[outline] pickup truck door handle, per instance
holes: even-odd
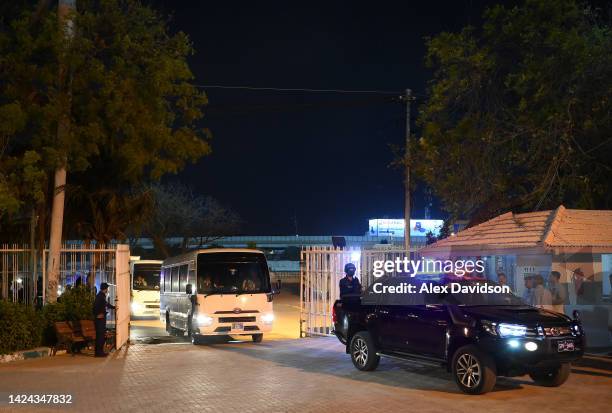
[[[418,318],[418,315],[413,313],[409,313],[405,315],[408,317],[411,318]]]
[[[384,310],[380,309],[379,311],[378,309],[378,313],[383,314],[388,314],[390,313],[386,310]]]

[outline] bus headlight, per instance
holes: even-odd
[[[274,315],[273,313],[269,313],[261,316],[261,321],[265,324],[272,324],[274,320]]]
[[[205,327],[210,326],[213,324],[213,318],[205,314],[198,314],[196,317],[196,321],[198,325],[203,326]]]
[[[131,305],[131,311],[134,313],[141,311],[143,308],[142,304],[138,302],[132,302]]]

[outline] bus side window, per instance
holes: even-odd
[[[181,292],[185,292],[186,287],[187,283],[187,272],[188,266],[186,265],[181,265],[179,268],[179,276],[180,280],[179,285],[179,291]]]
[[[172,292],[179,292],[179,276],[178,272],[179,268],[178,266],[174,266],[173,268],[172,266]]]
[[[164,292],[164,270],[163,267],[160,271],[160,283],[159,288],[160,292]]]

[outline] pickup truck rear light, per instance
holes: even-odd
[[[332,307],[332,322],[335,324],[337,320],[336,307],[334,304]]]

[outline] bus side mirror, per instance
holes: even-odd
[[[185,286],[185,290],[186,294],[190,295],[194,293],[193,292],[192,284],[188,284]]]
[[[579,310],[574,310],[573,313],[573,317],[575,321],[580,321],[580,314]]]

